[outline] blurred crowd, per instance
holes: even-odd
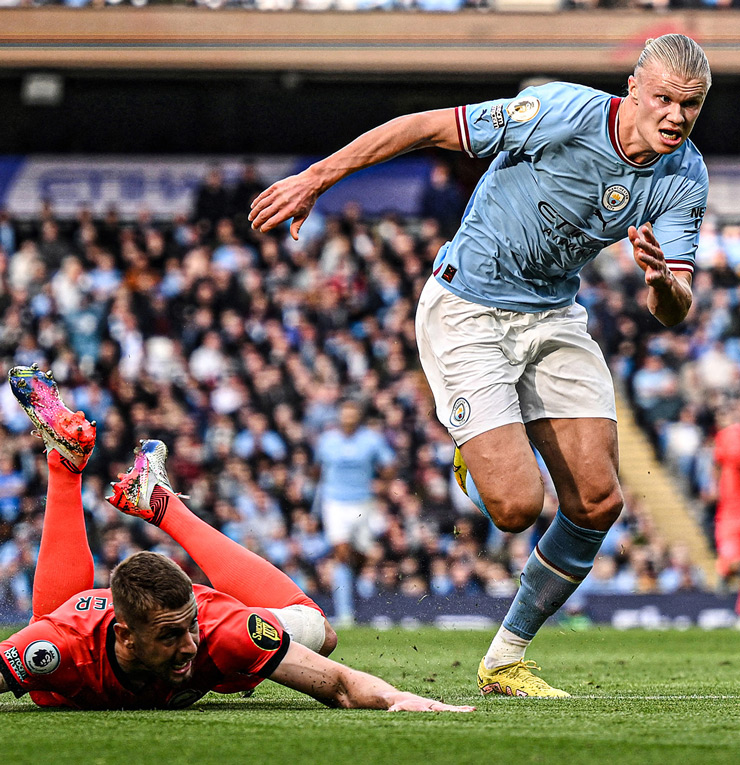
[[[143,208],[135,221],[122,221],[113,207],[99,220],[82,208],[75,221],[59,221],[47,203],[35,221],[17,221],[0,212],[0,367],[35,363],[52,369],[68,404],[98,422],[98,443],[84,475],[83,500],[99,586],[106,586],[111,566],[142,547],[168,553],[198,581],[202,575],[179,547],[157,528],[119,513],[103,499],[108,483],[131,464],[133,447],[143,438],[160,438],[170,447],[169,476],[193,511],[233,539],[272,560],[312,596],[333,600],[336,616],[351,622],[357,601],[399,591],[412,596],[470,594],[513,595],[526,557],[556,511],[557,501],[546,474],[547,497],[541,519],[533,530],[517,535],[500,533],[480,515],[451,479],[452,441],[433,413],[432,400],[419,367],[414,336],[414,308],[436,252],[454,227],[454,216],[438,217],[441,206],[459,217],[465,198],[449,173],[433,168],[418,220],[367,219],[355,204],[333,219],[312,213],[295,243],[282,228],[276,235],[255,235],[247,219],[248,203],[264,186],[251,165],[245,164],[238,184],[226,188],[219,168],[212,167],[195,198],[192,214],[161,223]],[[740,384],[739,227],[716,229],[708,219],[702,240],[692,313],[679,331],[666,331],[647,313],[641,274],[622,245],[607,250],[585,271],[581,298],[591,314],[592,328],[659,450],[710,509],[714,498],[711,439]],[[0,386],[0,616],[9,621],[27,615],[43,516],[46,470],[40,442],[29,434],[29,421],[5,383]],[[582,589],[585,593],[669,592],[702,587],[702,578],[682,545],[668,548],[628,486],[626,507]],[[340,518],[343,505],[364,501],[362,527]]]
[[[740,0],[0,0],[0,7],[54,6],[81,7],[131,6],[140,7],[160,5],[199,6],[213,9],[224,8],[242,8],[266,11],[389,11],[455,12],[467,9],[496,11],[500,10],[525,11],[529,9],[540,11],[552,11],[572,9],[619,8],[630,8],[654,10],[682,9],[693,8],[700,9],[727,8],[740,6]]]
[[[668,464],[685,492],[693,497],[708,538],[722,548],[722,537],[731,536],[740,540],[740,457],[726,449],[722,461],[726,480],[718,482],[717,436],[740,422],[740,226],[733,224],[719,225],[709,212],[703,222],[692,287],[694,303],[686,320],[676,327],[665,331],[645,312],[645,286],[634,268],[630,249],[623,241],[603,252],[587,274],[587,282],[579,298],[589,310],[592,331],[601,341],[615,377],[630,398],[636,418],[650,438],[657,454]],[[732,541],[736,550],[719,556],[719,576],[728,581],[736,577],[740,555],[740,541]],[[718,505],[723,521],[722,528],[717,527]]]
[[[734,224],[721,227],[708,214],[702,229],[693,284],[693,304],[687,319],[680,325],[669,330],[662,329],[644,310],[645,287],[633,267],[631,252],[623,241],[602,253],[587,274],[587,282],[579,298],[589,310],[592,330],[600,339],[610,360],[615,377],[622,382],[633,404],[637,419],[649,435],[657,452],[683,480],[688,491],[702,501],[710,525],[716,494],[714,459],[714,437],[717,431],[737,418],[740,393],[740,245],[740,227]]]

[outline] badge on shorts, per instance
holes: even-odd
[[[450,422],[453,427],[460,426],[467,422],[470,416],[471,410],[469,402],[464,397],[460,397],[454,402],[450,418]]]

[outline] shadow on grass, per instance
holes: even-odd
[[[303,701],[299,699],[253,699],[231,700],[214,700],[198,703],[184,709],[175,710],[169,709],[115,709],[81,710],[68,707],[41,707],[31,704],[0,703],[0,714],[35,714],[40,713],[47,714],[72,713],[77,714],[98,713],[129,713],[144,712],[148,714],[157,713],[201,713],[231,711],[314,711],[327,708],[325,706],[310,699]]]

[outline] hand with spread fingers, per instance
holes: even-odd
[[[668,267],[661,247],[654,234],[651,223],[647,223],[637,228],[633,226],[628,229],[628,236],[633,248],[634,259],[645,273],[645,281],[647,285],[659,289],[663,286],[669,287],[674,278]]]
[[[645,283],[649,287],[648,308],[655,317],[666,326],[673,326],[683,320],[690,309],[692,300],[691,285],[691,274],[682,272],[675,274],[669,269],[660,245],[653,232],[652,226],[649,222],[638,227],[631,226],[628,230],[628,236],[633,248],[634,260],[645,273]]]

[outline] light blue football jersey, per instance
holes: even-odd
[[[395,455],[383,436],[379,433],[366,427],[361,427],[350,436],[336,428],[323,433],[317,443],[315,457],[321,468],[321,482],[320,486],[322,498],[345,502],[367,501],[373,497],[372,483],[377,467],[385,467],[392,464]]]
[[[622,99],[590,88],[570,83],[552,83],[526,89],[514,99],[495,100],[455,109],[461,147],[472,157],[496,156],[471,196],[456,236],[442,247],[434,262],[434,274],[439,283],[459,296],[475,303],[520,312],[535,312],[572,305],[579,287],[579,271],[604,248],[626,237],[628,227],[650,221],[671,270],[692,272],[701,223],[706,207],[708,176],[701,154],[689,140],[672,154],[659,156],[650,164],[638,165],[628,160],[618,140],[618,109]]]

